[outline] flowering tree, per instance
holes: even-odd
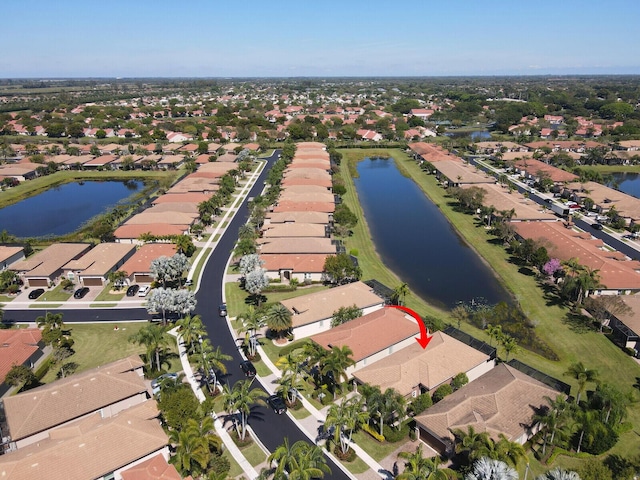
[[[560,260],[556,258],[552,258],[544,264],[543,268],[543,272],[547,275],[550,276],[554,275],[557,271],[561,269],[561,264]]]

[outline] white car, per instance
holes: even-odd
[[[146,297],[150,290],[150,286],[141,286],[138,292],[138,296],[141,297]]]

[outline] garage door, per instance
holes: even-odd
[[[152,283],[154,278],[147,274],[136,274],[134,275],[136,283]]]
[[[40,278],[37,278],[33,279],[28,279],[28,283],[30,287],[48,287],[49,283],[49,280],[45,278],[45,279]]]
[[[82,277],[82,282],[84,286],[102,286],[103,283],[101,278],[97,277],[99,278],[93,277],[94,278],[88,277]]]

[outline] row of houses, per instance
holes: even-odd
[[[143,363],[138,356],[131,356],[18,394],[2,398],[0,402],[0,429],[2,440],[2,454],[0,458],[0,476],[17,480],[39,478],[62,479],[75,478],[107,478],[117,480],[130,480],[138,478],[159,478],[177,480],[181,478],[176,469],[167,463],[169,456],[169,439],[161,426],[156,401],[150,398],[148,382],[143,379]],[[154,472],[155,477],[148,477],[149,472]]]
[[[338,253],[338,247],[330,235],[332,220],[336,202],[332,189],[330,157],[323,144],[315,142],[297,143],[294,157],[283,173],[280,196],[266,216],[258,244],[258,251],[267,275],[272,280],[288,282],[295,278],[299,283],[319,281],[323,279],[324,264],[327,256]]]

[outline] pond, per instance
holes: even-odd
[[[457,131],[452,132],[450,131],[445,133],[445,135],[451,138],[459,138],[467,136],[469,137],[471,141],[487,141],[491,139],[491,133],[487,130],[476,130],[474,131],[463,131],[455,132]]]
[[[479,302],[493,304],[503,301],[511,302],[511,298],[497,280],[492,271],[458,234],[438,208],[431,202],[411,179],[403,176],[397,168],[393,159],[372,159],[368,158],[358,163],[359,178],[354,179],[358,195],[376,248],[384,263],[404,281],[421,297],[438,307],[453,308],[460,302],[467,303]]]
[[[90,181],[67,183],[54,187],[47,191],[4,208],[0,210],[0,230],[6,230],[10,234],[20,238],[58,236],[74,232],[94,216],[104,213],[133,195],[141,191],[144,186],[143,181],[128,180],[126,181]]]
[[[615,188],[625,193],[633,196],[640,199],[640,174],[636,173],[623,173],[617,172],[611,174],[614,180],[613,184],[617,184]],[[612,186],[611,182],[608,186]]]

